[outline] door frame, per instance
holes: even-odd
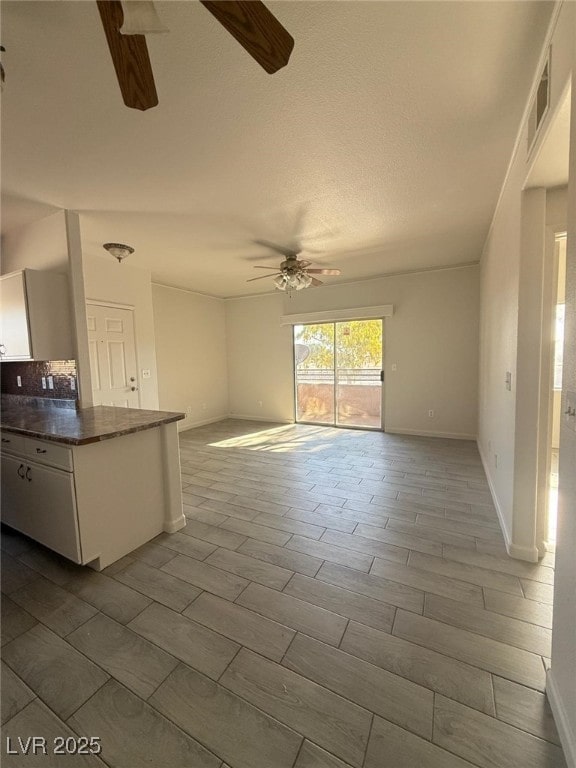
[[[293,374],[293,393],[294,423],[315,426],[324,426],[334,428],[378,432],[385,432],[385,396],[386,376],[384,364],[385,360],[385,317],[371,317],[343,318],[303,319],[299,322],[292,322],[292,352]],[[371,320],[381,320],[381,365],[382,377],[381,381],[380,426],[376,427],[340,424],[336,423],[337,415],[336,370],[336,324],[357,321],[363,322]],[[295,329],[297,325],[319,325],[321,324],[332,324],[334,328],[334,420],[334,424],[324,424],[317,422],[298,420],[297,415],[298,402],[297,383],[297,366],[295,356]],[[313,313],[319,315],[325,313]]]
[[[542,320],[540,382],[540,405],[538,417],[537,476],[536,507],[536,547],[541,558],[547,550],[549,542],[547,541],[548,525],[552,433],[553,425],[554,382],[554,342],[551,331],[555,324],[559,270],[559,240],[566,237],[565,228],[547,227],[545,244],[546,250],[545,259],[546,271],[543,289],[543,305]]]
[[[140,368],[138,352],[139,352],[137,340],[135,316],[136,316],[136,309],[134,305],[127,304],[110,301],[105,301],[86,298],[85,303],[86,306],[91,305],[102,307],[108,307],[112,309],[117,309],[126,310],[131,312],[135,359],[136,371],[137,396],[138,402],[137,408],[141,408],[141,391]],[[91,386],[92,388],[92,376],[91,378]]]

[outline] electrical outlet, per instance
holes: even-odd
[[[141,374],[143,379],[147,379],[151,378],[151,370],[149,369],[142,369]]]
[[[431,409],[429,410],[428,411],[428,417],[430,418],[434,418],[434,411],[435,410]]]
[[[510,372],[506,372],[505,384],[506,388],[507,391],[511,391],[512,387],[512,373]]]
[[[47,377],[47,379],[48,389],[53,390],[54,388],[54,380],[52,375],[51,375]]]
[[[76,379],[73,375],[70,379],[70,383],[71,391],[75,391],[76,389]]]
[[[192,411],[192,406],[190,405],[189,404],[186,408],[186,413],[189,417],[191,415]]]
[[[18,387],[22,387],[22,382],[20,374],[19,376],[18,374],[16,378],[17,386]]]
[[[42,390],[43,389],[45,390],[47,387],[46,377],[41,377]]]
[[[263,402],[262,400],[258,400],[258,407],[262,408],[263,406]]]
[[[394,362],[391,366],[391,370],[395,372],[396,370],[397,372],[397,364],[395,363]]]

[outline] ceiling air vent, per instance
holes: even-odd
[[[550,95],[550,50],[549,50],[547,59],[542,71],[537,90],[533,101],[528,120],[528,151],[530,152],[534,145],[544,118],[548,111]]]

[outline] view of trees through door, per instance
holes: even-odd
[[[294,329],[294,341],[296,404],[296,421],[331,425],[380,429],[382,425],[382,373],[383,324],[381,319],[316,324],[296,325]]]

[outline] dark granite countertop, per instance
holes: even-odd
[[[17,398],[13,401],[7,396],[3,396],[0,418],[0,427],[4,430],[26,436],[73,445],[81,445],[105,440],[171,423],[186,418],[183,413],[105,406],[97,406],[79,410],[48,405],[42,406],[26,403]]]

